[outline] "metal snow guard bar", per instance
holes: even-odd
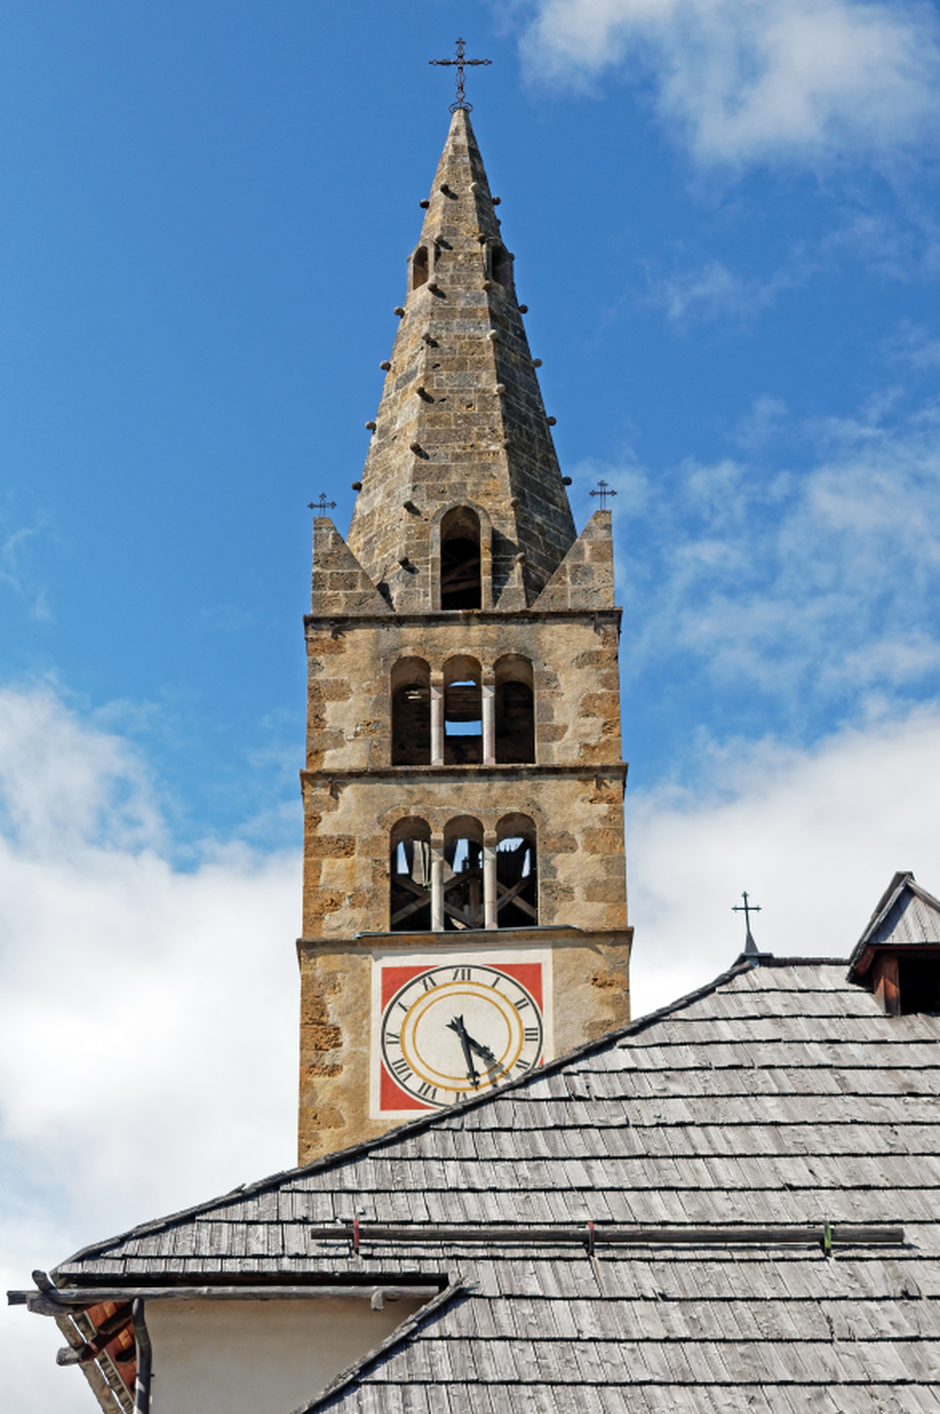
[[[820,1245],[826,1250],[833,1245],[903,1245],[906,1237],[901,1226],[831,1224],[828,1220],[816,1225],[790,1224],[783,1225],[678,1227],[605,1225],[588,1222],[578,1225],[521,1226],[517,1225],[392,1225],[368,1224],[357,1220],[352,1223],[306,1227],[308,1239],[319,1242],[349,1241],[357,1252],[361,1243],[384,1243],[478,1245],[586,1245],[590,1251],[600,1245],[672,1246],[677,1245],[727,1246],[732,1245]]]

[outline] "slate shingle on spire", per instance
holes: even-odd
[[[506,250],[479,150],[465,109],[454,113],[417,246],[409,262],[408,290],[347,543],[366,573],[398,611],[425,612],[433,608],[436,533],[446,508],[464,504],[480,513],[482,540],[492,545],[492,604],[482,606],[518,610],[535,599],[562,561],[577,536],[515,291],[512,255]]]

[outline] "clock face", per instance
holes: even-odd
[[[546,1044],[541,961],[514,962],[495,957],[451,956],[446,961],[427,959],[424,965],[401,966],[399,955],[382,978],[382,1006],[376,1041],[381,1069],[379,1113],[413,1113],[415,1109],[442,1108],[525,1074],[544,1059]]]

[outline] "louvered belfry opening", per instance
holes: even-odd
[[[440,597],[442,610],[480,609],[482,600],[480,533],[479,516],[469,507],[457,507],[446,513],[441,526],[441,564]]]

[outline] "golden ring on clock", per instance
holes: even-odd
[[[442,1107],[526,1072],[541,1059],[543,1032],[541,1011],[532,993],[510,973],[485,964],[449,963],[423,969],[402,986],[390,1000],[383,1013],[381,1033],[382,1058],[389,1072],[402,1088],[425,1103]]]

